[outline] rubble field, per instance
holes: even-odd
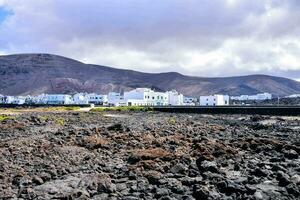
[[[4,115],[0,117],[0,199],[96,199],[100,200],[113,199],[133,200],[138,199],[160,199],[164,200],[179,199],[187,200],[196,199],[222,199],[226,200],[243,199],[299,199],[300,193],[300,117],[229,115],[176,114],[153,112],[71,112],[48,112],[42,113],[28,112],[15,115]]]

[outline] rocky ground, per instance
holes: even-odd
[[[27,113],[3,119],[0,123],[0,199],[122,199],[126,200],[143,199],[188,199],[299,199],[300,173],[300,118],[268,117],[263,116],[172,114],[151,112],[121,113],[66,112],[64,113]]]

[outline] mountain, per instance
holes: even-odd
[[[268,92],[278,95],[288,95],[296,93],[300,93],[300,83],[286,78],[263,75],[254,75],[234,77],[209,78],[186,76],[175,72],[165,73],[145,73],[129,70],[119,69],[103,66],[87,64],[71,59],[60,56],[48,54],[20,54],[14,55],[0,56],[0,94],[9,95],[34,95],[44,93],[62,93],[89,92],[107,93],[111,91],[123,92],[138,87],[149,87],[159,91],[163,91],[175,89],[184,94],[190,96],[195,96],[220,93],[232,95],[251,94],[255,94],[261,92]]]

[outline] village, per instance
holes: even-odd
[[[254,95],[228,96],[230,95],[218,94],[205,96],[201,96],[198,98],[185,96],[175,90],[171,90],[166,92],[158,92],[148,88],[137,88],[133,90],[125,92],[122,94],[118,92],[109,92],[108,94],[86,93],[77,93],[73,95],[65,94],[43,94],[35,96],[27,95],[29,96],[10,96],[0,95],[0,104],[33,105],[89,105],[116,106],[226,106],[232,104],[232,101],[240,101],[253,100],[260,101],[272,99],[272,94],[268,93],[262,93]]]

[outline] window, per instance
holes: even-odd
[[[153,95],[152,99],[154,100],[155,98]]]

